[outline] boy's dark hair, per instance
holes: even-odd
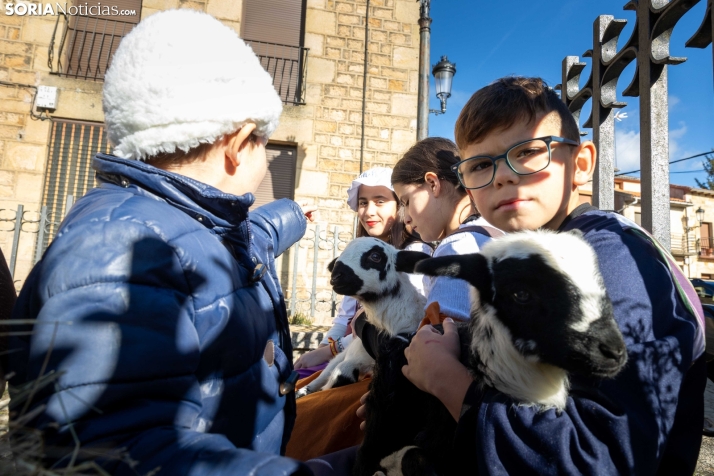
[[[422,184],[426,181],[424,177],[427,172],[431,172],[437,175],[439,179],[447,181],[453,185],[455,190],[460,197],[467,193],[461,186],[455,173],[451,170],[451,166],[457,163],[461,160],[458,148],[455,143],[448,139],[436,137],[429,137],[418,142],[412,146],[394,166],[391,179],[392,184]]]
[[[508,128],[518,121],[525,119],[532,122],[538,113],[557,112],[561,120],[563,137],[580,142],[579,128],[572,114],[554,90],[548,86],[543,79],[514,76],[501,78],[475,92],[463,108],[455,124],[455,141],[462,150],[471,144],[480,142],[487,135],[495,130]]]

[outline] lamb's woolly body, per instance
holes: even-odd
[[[471,352],[478,355],[482,365],[477,369],[471,369],[475,379],[513,397],[523,406],[539,406],[543,409],[551,408],[564,409],[567,400],[568,390],[567,373],[561,369],[526,357],[516,349],[510,332],[495,316],[495,309],[489,305],[484,305],[472,316],[470,325],[473,338],[471,342]],[[477,302],[478,298],[478,291],[472,288],[472,299]]]
[[[109,139],[115,147],[114,154],[120,157],[143,160],[163,152],[186,151],[203,143],[212,143],[224,135],[233,133],[249,121],[257,123],[257,135],[268,137],[276,128],[282,109],[282,103],[273,86],[272,79],[249,46],[231,29],[209,15],[188,9],[159,12],[142,21],[122,39],[105,76],[103,92],[103,106]]]
[[[363,282],[362,286],[351,295],[362,304],[367,320],[378,329],[392,336],[415,330],[423,315],[426,299],[416,289],[406,274],[397,271],[397,249],[374,238],[361,238],[352,241],[337,260],[350,269]],[[319,390],[329,389],[341,382],[349,383],[357,380],[360,375],[372,370],[374,361],[364,348],[360,339],[356,337],[345,351],[339,354],[331,361],[318,378],[298,391],[297,396],[301,397]],[[365,269],[362,263],[365,256],[376,248],[382,251],[388,261],[382,270],[374,269]]]

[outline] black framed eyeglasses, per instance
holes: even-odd
[[[495,157],[487,156],[475,156],[461,161],[451,167],[456,174],[462,186],[467,189],[476,189],[485,187],[491,184],[495,176],[497,160],[504,159],[510,170],[519,175],[530,175],[541,171],[548,167],[551,161],[551,144],[555,142],[569,145],[578,146],[579,142],[556,136],[536,138],[515,144],[504,153]]]

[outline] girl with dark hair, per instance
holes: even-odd
[[[371,237],[378,238],[398,248],[425,252],[431,254],[432,248],[420,240],[419,236],[410,233],[404,223],[397,196],[392,187],[392,169],[379,167],[367,170],[354,180],[348,190],[348,206],[358,214],[356,237]],[[350,324],[353,318],[360,310],[356,300],[350,297],[344,296],[337,316],[333,321],[333,325],[318,348],[302,355],[295,361],[295,366],[303,378],[324,367],[334,356],[343,351],[352,340],[352,331]],[[411,275],[411,281],[422,294],[426,278],[420,275]]]

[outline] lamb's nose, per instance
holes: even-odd
[[[611,347],[604,343],[600,343],[599,348],[600,352],[607,358],[612,359],[618,361],[622,359],[625,351],[624,347],[619,346],[615,347]]]
[[[339,280],[342,275],[342,273],[333,273],[330,280],[330,284],[333,285]]]

